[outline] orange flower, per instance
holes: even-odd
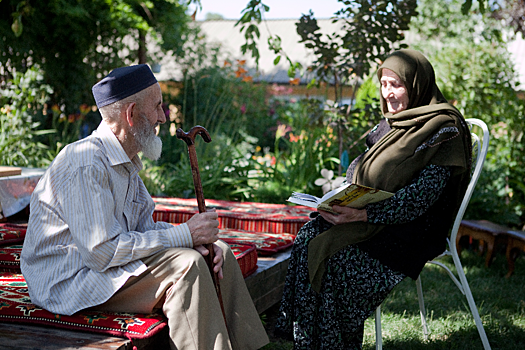
[[[224,66],[225,67],[233,65],[229,62],[230,61],[224,60],[224,61],[223,67]]]
[[[82,104],[79,108],[80,109],[80,113],[85,115],[86,114],[91,111],[91,107],[86,104]]]
[[[242,81],[247,82],[251,82],[253,81],[253,77],[249,76],[244,76],[242,79]]]
[[[289,83],[292,85],[299,85],[300,81],[300,78],[296,78],[294,79],[290,79]]]
[[[240,67],[236,70],[235,74],[237,78],[241,77],[245,75],[246,72],[247,74],[247,70],[243,69],[245,68]]]
[[[290,133],[289,136],[290,141],[293,142],[298,142],[300,140],[300,136],[296,136],[292,133]]]
[[[246,61],[247,60],[237,60],[237,64],[242,66],[245,65]]]

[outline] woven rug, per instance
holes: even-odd
[[[257,269],[257,252],[256,245],[249,242],[244,242],[239,240],[223,239],[230,246],[241,269],[243,276],[247,277]],[[20,273],[20,258],[23,245],[8,245],[6,246],[0,246],[0,272],[7,272]]]
[[[224,229],[228,228],[248,231],[274,233],[287,233],[296,234],[303,225],[309,221],[309,215],[313,209],[302,206],[291,206],[283,204],[272,204],[249,202],[238,202],[208,199],[206,201],[207,208],[215,208],[219,216],[220,228]],[[153,216],[154,221],[163,221],[173,223],[180,223],[185,222],[195,214],[198,210],[196,199],[169,198],[157,197],[152,197],[156,204],[155,210]]]
[[[255,244],[239,242],[225,238],[220,238],[229,245],[236,258],[244,278],[248,277],[250,275],[256,271],[258,267],[257,262],[257,252]]]
[[[10,224],[0,223],[0,245],[7,244],[20,243],[24,240],[26,232],[26,227],[21,225]]]
[[[0,246],[0,272],[11,272],[20,273],[20,260],[22,245],[8,245],[6,246]]]
[[[21,274],[9,273],[0,273],[0,321],[46,325],[60,328],[101,333],[131,339],[141,339],[150,337],[162,330],[167,324],[165,317],[159,314],[113,313],[91,312],[81,312],[70,316],[55,314],[40,308],[31,303],[29,296],[26,282]]]
[[[20,272],[20,261],[21,245],[0,247],[0,265],[6,272],[0,272],[0,321],[10,322],[39,324],[75,330],[97,332],[132,339],[140,339],[150,337],[164,328],[167,324],[164,316],[160,314],[111,313],[103,312],[82,312],[70,316],[54,314],[32,304],[29,295],[26,281]],[[224,241],[229,244],[239,264],[243,277],[247,277],[257,270],[257,253],[255,245],[246,243],[240,243],[225,239]]]
[[[94,332],[132,339],[143,339],[155,335],[168,325],[164,315],[158,314],[113,313],[103,312],[81,312],[70,316],[54,314],[31,303],[26,282],[20,271],[20,257],[27,226],[1,223],[0,228],[0,322],[11,322],[27,324],[36,324],[74,330]],[[257,270],[257,253],[256,246],[250,243],[225,240],[232,249],[244,277],[248,276]]]
[[[219,239],[229,242],[244,243],[251,243],[255,245],[259,254],[262,255],[271,255],[288,248],[293,245],[295,235],[286,233],[282,233],[278,234],[276,233],[256,232],[231,229],[221,229],[219,233]]]

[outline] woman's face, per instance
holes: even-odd
[[[407,90],[404,84],[396,73],[388,69],[384,68],[382,71],[382,76],[380,80],[381,84],[381,93],[387,104],[388,112],[395,114],[402,111],[407,109],[409,101]]]

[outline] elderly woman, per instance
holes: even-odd
[[[394,196],[386,200],[368,205],[361,210],[337,206],[333,208],[338,214],[320,211],[319,216],[305,225],[296,238],[290,262],[276,330],[276,334],[294,341],[294,349],[362,349],[364,322],[397,284],[408,276],[416,280],[425,263],[443,252],[451,225],[469,181],[471,158],[471,140],[465,121],[460,112],[447,102],[436,85],[434,71],[430,63],[421,53],[411,50],[399,50],[388,57],[380,67],[377,74],[381,84],[381,106],[385,118],[371,131],[366,140],[367,151],[354,160],[347,170],[347,181],[392,192]]]

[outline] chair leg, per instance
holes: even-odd
[[[480,336],[484,349],[485,350],[491,350],[490,344],[486,334],[477,308],[474,300],[467,280],[460,261],[458,256],[454,254],[452,255],[459,279],[463,287],[464,293],[467,299],[468,303],[470,309]]]
[[[422,289],[421,278],[419,275],[416,281],[416,285],[417,291],[420,310],[420,315],[423,328],[424,339],[428,341],[428,329],[426,321],[426,313]]]
[[[375,318],[376,338],[376,350],[382,350],[382,338],[381,319],[381,306],[378,306],[375,312]]]

